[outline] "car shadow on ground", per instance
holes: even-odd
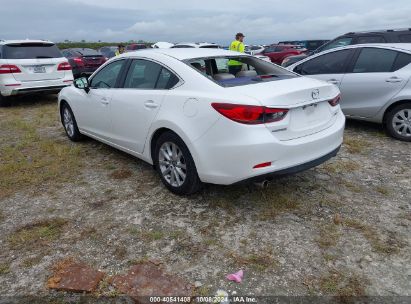
[[[58,104],[57,103],[57,95],[55,94],[27,94],[29,95],[14,96],[10,97],[11,103],[11,108],[16,108],[38,106],[46,105],[54,103]]]

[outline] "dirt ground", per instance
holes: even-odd
[[[66,137],[58,120],[55,96],[22,98],[13,107],[0,109],[0,295],[46,295],[52,293],[45,287],[54,264],[68,257],[84,262],[111,275],[126,272],[131,265],[150,259],[160,260],[168,272],[196,285],[198,295],[214,295],[218,289],[245,295],[272,295],[411,296],[411,153],[410,144],[387,137],[378,125],[348,121],[343,148],[337,157],[314,169],[273,181],[267,189],[241,186],[226,187],[209,185],[200,193],[192,197],[180,197],[173,195],[163,187],[159,178],[148,164],[91,139],[72,144]],[[224,276],[239,269],[244,269],[244,281],[240,284],[227,281]],[[116,291],[102,283],[97,293],[114,295]]]

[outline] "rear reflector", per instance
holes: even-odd
[[[17,73],[21,73],[21,70],[15,65],[10,65],[6,64],[4,65],[0,65],[0,74],[6,74]]]
[[[72,70],[72,69],[71,65],[67,62],[63,62],[59,64],[57,70],[60,71]]]
[[[267,167],[271,166],[272,163],[270,162],[264,162],[266,163],[262,163],[254,166],[253,169],[255,169]]]
[[[212,103],[212,107],[221,114],[229,119],[240,123],[253,125],[256,124],[261,124],[274,122],[282,120],[286,116],[288,109],[269,108],[262,106],[256,106],[235,104],[221,103]]]
[[[341,97],[340,93],[339,95],[338,95],[334,98],[333,99],[328,101],[331,106],[333,106],[333,107],[338,105],[340,101]]]

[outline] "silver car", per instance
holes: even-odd
[[[326,81],[339,87],[342,96],[341,107],[345,115],[350,118],[380,123],[384,124],[388,133],[395,138],[406,141],[411,141],[411,43],[406,44],[372,44],[347,46],[330,50],[320,53],[291,65],[286,68],[302,75]]]

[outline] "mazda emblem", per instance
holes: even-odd
[[[312,99],[318,99],[320,97],[320,93],[319,89],[316,89],[312,91]]]

